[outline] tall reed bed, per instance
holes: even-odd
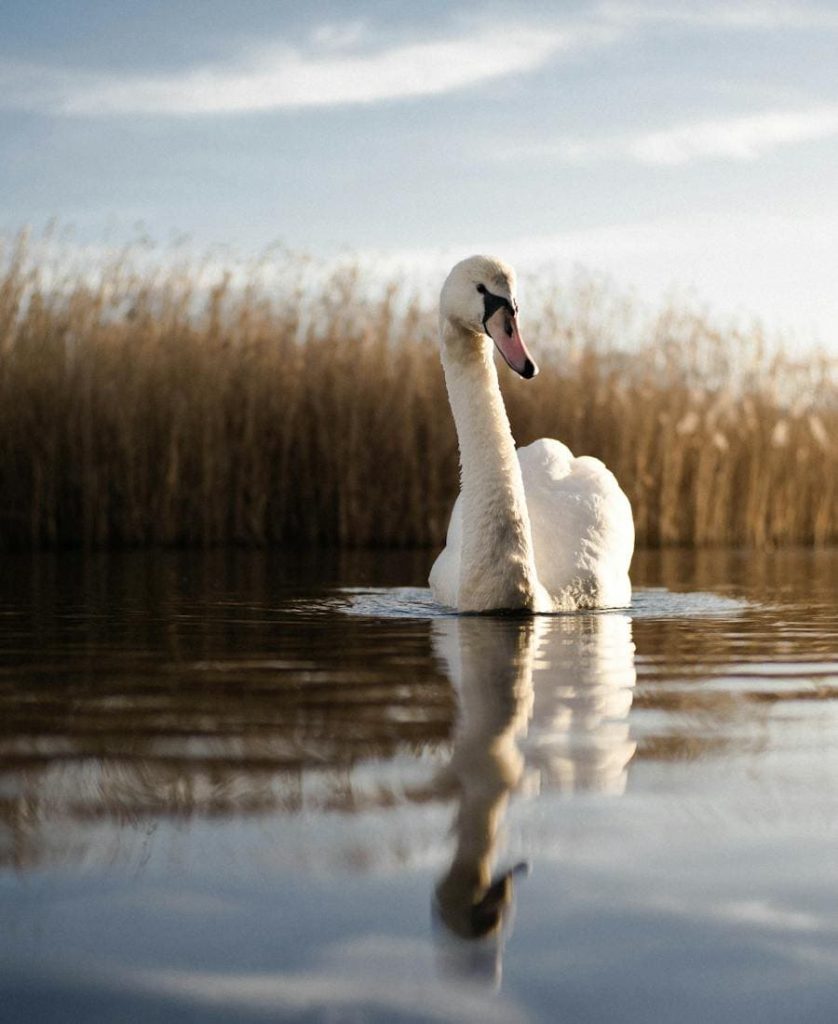
[[[0,259],[0,547],[139,545],[149,544],[440,545],[457,487],[457,448],[438,355],[433,292],[413,299],[398,282],[375,290],[356,267],[312,275],[306,260],[285,256],[268,291],[255,275],[244,283],[205,268],[144,259],[130,251],[74,268],[53,257],[37,257],[22,239],[6,244]],[[621,342],[635,314],[607,291],[587,284],[568,294],[531,282],[522,288],[522,327],[544,371],[530,384],[500,371],[509,413],[519,444],[544,435],[563,439],[577,454],[596,454],[614,470],[632,500],[639,545],[826,544],[838,541],[838,406],[832,368],[824,358],[796,364],[782,354],[769,357],[759,329],[718,331],[702,316],[670,309],[649,320],[630,348]]]

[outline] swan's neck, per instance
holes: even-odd
[[[490,339],[466,334],[447,320],[442,326],[442,361],[460,449],[463,541],[461,552],[458,609],[462,611],[484,611],[502,609],[536,609],[539,587],[536,576],[530,524],[519,463],[492,356]]]

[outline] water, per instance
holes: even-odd
[[[838,552],[640,553],[634,564],[635,600],[630,611],[532,619],[446,616],[423,589],[428,554],[295,558],[271,554],[73,556],[5,559],[0,596],[0,1021],[585,1021],[834,1021],[838,990],[838,713]]]

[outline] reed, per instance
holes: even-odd
[[[273,544],[301,546],[439,546],[457,487],[457,447],[438,356],[434,293],[413,299],[397,281],[376,291],[356,266],[315,274],[306,260],[285,254],[268,289],[258,267],[249,279],[128,249],[85,266],[41,254],[23,238],[7,241],[0,254],[0,547]],[[590,281],[563,292],[532,280],[527,287],[522,327],[543,368],[532,384],[502,373],[505,397],[518,443],[548,435],[564,440],[576,454],[596,454],[614,470],[633,503],[639,545],[824,545],[838,542],[838,412],[834,368],[824,356],[798,364],[782,353],[770,354],[759,328],[718,330],[708,318],[685,310],[665,309],[637,330],[637,310]]]

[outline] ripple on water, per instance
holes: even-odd
[[[428,588],[409,587],[381,588],[342,588],[333,595],[316,602],[308,602],[304,610],[308,612],[316,610],[331,614],[335,612],[364,617],[428,619],[447,618],[458,613],[437,603]],[[605,609],[581,614],[628,614],[634,618],[671,618],[692,617],[711,618],[728,617],[740,614],[751,606],[749,602],[709,592],[673,592],[663,587],[635,589],[631,607],[624,609]]]

